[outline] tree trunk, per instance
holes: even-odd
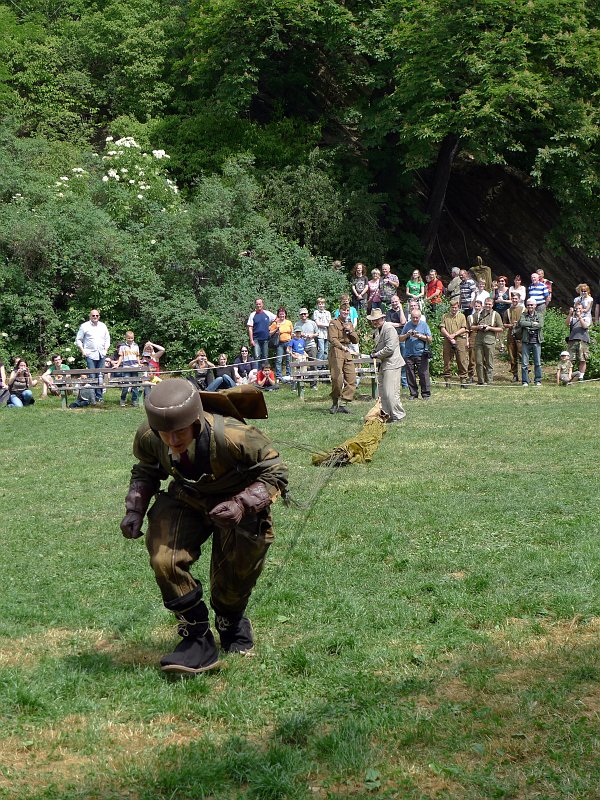
[[[428,267],[438,232],[448,184],[454,160],[459,149],[459,138],[454,134],[447,134],[440,146],[433,179],[428,198],[426,209],[429,219],[422,237],[422,242],[424,250],[424,267]]]

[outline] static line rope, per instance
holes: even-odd
[[[506,384],[502,383],[483,384],[473,383],[462,383],[456,379],[446,381],[442,378],[440,379],[431,379],[431,385],[438,385],[443,389],[446,382],[450,387],[461,387],[469,390],[494,389],[522,389],[522,382],[520,379]],[[568,385],[574,385],[576,384],[583,385],[594,382],[600,381],[600,378],[590,378],[583,380],[573,379]],[[544,386],[556,385],[555,380],[551,381],[547,379]]]
[[[306,503],[302,504],[292,500],[293,504],[304,512],[301,517],[289,541],[282,554],[276,569],[259,585],[259,589],[252,594],[252,606],[258,606],[266,601],[273,589],[277,584],[292,555],[307,527],[311,514],[319,496],[337,469],[337,464],[331,464],[318,471],[311,493]],[[310,450],[312,449],[300,444],[299,449]],[[291,443],[292,448],[299,446]]]
[[[260,588],[252,593],[251,602],[255,606],[264,601],[270,591],[276,583],[286,566],[292,553],[296,547],[305,530],[312,511],[321,492],[331,478],[337,467],[338,463],[333,463],[319,471],[313,484],[313,488],[306,503],[301,503],[289,496],[282,501],[287,505],[292,505],[304,512],[283,552],[277,568],[270,577],[265,578],[260,584]],[[316,451],[313,447],[298,443],[272,440],[274,445],[284,445],[305,451],[315,455],[324,456],[324,451]],[[215,567],[214,574],[218,573],[225,559]]]

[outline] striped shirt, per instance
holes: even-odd
[[[470,309],[471,302],[476,292],[476,284],[471,278],[460,282],[460,306],[462,310]]]
[[[538,284],[530,284],[528,292],[528,298],[533,299],[538,307],[541,305],[545,305],[547,300],[549,296],[549,292],[546,286],[541,282],[536,283]]]
[[[139,346],[134,342],[130,344],[124,343],[119,348],[119,356],[122,357],[122,366],[127,367],[139,366]]]

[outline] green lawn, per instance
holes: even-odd
[[[1,409],[3,537],[0,637],[0,797],[12,800],[60,799],[201,800],[339,798],[599,798],[600,600],[598,455],[600,383],[572,387],[435,389],[431,402],[406,403],[407,419],[388,431],[371,464],[334,469],[312,467],[310,450],[330,449],[358,430],[369,403],[365,394],[350,417],[328,415],[325,388],[301,401],[288,389],[268,395],[271,419],[259,423],[277,443],[289,466],[292,493],[299,506],[275,506],[276,541],[249,610],[258,640],[254,658],[226,657],[224,670],[182,682],[167,681],[156,666],[176,640],[172,619],[161,606],[143,542],[122,539],[119,526],[131,463],[131,442],[144,411],[118,408],[118,393],[102,410],[61,411],[55,399],[25,410]],[[196,574],[205,579],[208,565],[203,556]]]

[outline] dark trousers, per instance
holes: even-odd
[[[421,397],[429,397],[431,393],[430,389],[429,358],[425,356],[406,356],[406,373],[410,395],[414,398],[418,397],[419,392],[417,384],[417,372],[421,391]]]
[[[190,574],[190,569],[200,556],[202,546],[212,535],[210,574],[211,606],[220,614],[227,616],[243,613],[263,567],[267,551],[273,540],[273,531],[270,513],[265,511],[256,516],[245,517],[237,527],[225,528],[215,525],[203,508],[193,508],[179,498],[184,496],[175,483],[170,485],[168,493],[160,493],[148,514],[146,544],[155,576],[165,604],[191,592],[199,582]]]

